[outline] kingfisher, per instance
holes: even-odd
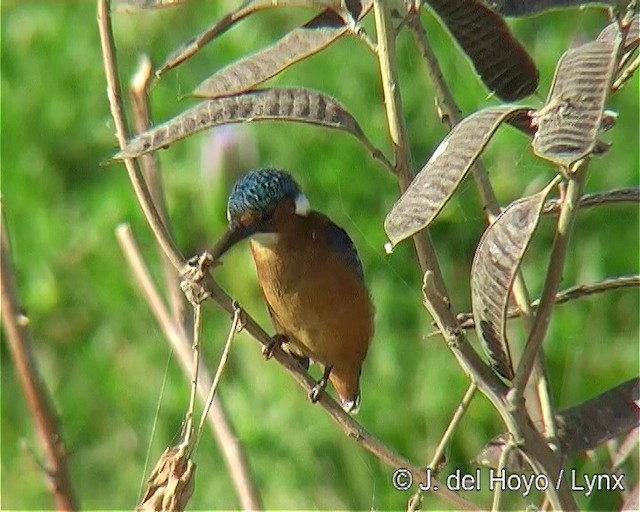
[[[276,333],[273,343],[262,351],[268,359],[279,344],[308,369],[310,360],[324,366],[323,375],[308,395],[313,403],[330,381],[345,411],[356,414],[361,400],[359,381],[361,370],[373,333],[374,308],[365,283],[362,265],[355,246],[346,232],[323,214],[311,209],[309,201],[291,175],[284,171],[272,168],[250,171],[236,182],[229,196],[227,210],[228,228],[210,253],[215,262],[238,242],[248,239],[258,278]]]

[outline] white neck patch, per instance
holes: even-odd
[[[260,245],[267,248],[273,249],[277,245],[279,238],[279,233],[263,233],[259,232],[252,235],[250,238]]]
[[[300,216],[307,216],[310,211],[310,204],[307,198],[304,194],[300,192],[295,200],[295,213]]]

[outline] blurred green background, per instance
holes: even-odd
[[[121,165],[99,166],[117,150],[108,106],[93,1],[2,2],[2,198],[9,226],[21,297],[36,339],[35,355],[61,417],[72,480],[84,509],[131,509],[137,501],[144,479],[147,454],[153,463],[167,445],[176,440],[188,397],[188,386],[143,299],[138,294],[113,233],[118,223],[130,223],[160,283],[162,274],[152,238]],[[421,280],[410,244],[404,243],[389,257],[384,252],[383,218],[399,194],[395,180],[349,135],[303,125],[260,123],[196,135],[160,152],[173,230],[183,253],[190,256],[210,245],[225,227],[225,196],[238,170],[268,165],[290,169],[315,207],[345,227],[357,244],[377,311],[376,334],[362,376],[363,404],[358,420],[391,447],[418,464],[426,464],[469,382],[440,338],[431,336],[431,320],[421,303]],[[248,457],[267,509],[404,509],[409,495],[391,487],[391,470],[348,439],[275,362],[265,362],[256,343],[243,333],[236,341],[219,392]],[[566,409],[638,374],[638,292],[628,289],[557,307],[545,345],[556,406]],[[348,106],[372,141],[389,153],[379,79],[374,58],[360,42],[346,37],[320,54],[286,71],[269,85],[301,85],[323,90]],[[193,103],[176,99],[220,67],[268,44],[313,15],[305,9],[274,9],[245,20],[188,62],[166,76],[151,92],[154,121],[170,118]],[[2,508],[45,509],[52,505],[37,458],[42,454],[6,346],[2,342],[1,481]],[[561,288],[638,271],[638,209],[632,206],[608,206],[580,213]],[[190,2],[177,8],[113,16],[121,79],[127,84],[143,52],[157,64],[174,48],[216,20],[236,2]],[[469,310],[469,272],[474,250],[486,223],[472,182],[467,180],[435,223],[432,234],[457,312]],[[525,102],[538,108],[551,82],[556,61],[566,49],[595,38],[607,20],[602,10],[570,10],[509,22],[542,70],[539,96]],[[445,134],[434,107],[434,94],[409,33],[398,38],[401,86],[414,166],[419,170]],[[638,76],[607,104],[620,114],[617,126],[603,137],[614,144],[608,154],[591,162],[587,192],[638,185]],[[531,156],[528,140],[511,128],[502,128],[483,159],[502,205],[541,188],[555,174],[548,164]],[[467,61],[436,20],[426,12],[423,17],[453,92],[465,115],[499,100],[489,97]],[[475,468],[468,462],[503,426],[485,397],[477,396],[448,449],[445,473]],[[206,434],[195,457],[198,469],[191,509],[231,509],[239,506],[214,440]],[[216,274],[227,290],[271,332],[246,245],[233,251]],[[523,267],[533,296],[540,292],[554,224],[549,217],[542,222]],[[219,309],[205,305],[204,357],[210,366],[216,365],[230,321]],[[620,495],[603,492],[591,497],[577,496],[581,508],[606,509],[620,506]],[[607,470],[607,452],[601,447],[592,458],[575,458],[569,465],[587,473]],[[638,480],[638,454],[625,468],[628,486]],[[488,506],[489,492],[467,493],[469,499]],[[425,508],[445,508],[446,504],[428,495]],[[521,324],[515,322],[510,336],[522,342]],[[537,495],[524,502],[509,496],[515,507],[540,501]],[[364,25],[373,33],[371,15]]]

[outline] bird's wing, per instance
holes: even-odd
[[[364,282],[364,276],[363,267],[354,244],[350,237],[344,230],[327,218],[328,224],[327,237],[330,244],[346,261],[349,266],[356,272],[360,280]]]

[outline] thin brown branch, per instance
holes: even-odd
[[[513,440],[511,436],[509,436],[509,440],[506,444],[502,453],[499,460],[498,469],[501,473],[507,466],[508,458],[511,452],[515,447]],[[491,510],[494,511],[500,511],[500,504],[503,488],[505,486],[496,486],[494,491]]]
[[[606,279],[596,283],[579,285],[571,287],[556,294],[555,301],[556,305],[602,293],[629,287],[640,287],[640,275],[632,275]],[[473,313],[469,312],[456,315],[462,329],[470,329],[475,328]],[[507,314],[507,318],[513,318],[519,315],[519,308],[510,308]],[[539,298],[531,303],[531,308],[535,311],[539,304]]]
[[[463,119],[462,114],[445,80],[437,58],[432,48],[420,19],[416,16],[409,21],[409,27],[412,32],[418,48],[423,58],[429,76],[434,86],[436,97],[436,101],[442,121],[450,130]],[[536,381],[540,388],[539,391],[533,387],[528,388],[526,405],[531,415],[534,420],[553,416],[547,412],[552,410],[552,406],[548,399],[550,395],[544,369],[544,363],[541,356],[536,366]],[[484,166],[479,158],[470,168],[489,223],[493,223],[501,211],[500,207]],[[529,293],[521,273],[517,272],[512,293],[520,309],[525,328],[529,332],[533,321],[533,315],[528,306],[530,302]],[[511,347],[512,354],[516,354],[516,347]],[[549,424],[549,429],[553,431],[553,425]]]
[[[191,344],[184,330],[177,325],[167,310],[146,266],[129,227],[124,225],[118,228],[117,236],[136,282],[177,358],[183,372],[187,378],[191,377],[193,365],[191,354]],[[211,403],[208,418],[240,501],[243,510],[258,510],[262,508],[260,494],[255,484],[244,449],[228,420],[222,404],[217,396]],[[204,364],[200,367],[198,382],[198,391],[200,399],[204,405],[207,401],[207,391],[211,389],[213,380],[209,370]]]
[[[245,455],[231,427],[227,421],[225,412],[217,400],[211,410],[213,428],[227,462],[231,476],[244,509],[256,510],[261,508],[259,495],[250,475]],[[111,24],[109,0],[98,0],[98,24],[107,84],[107,89],[111,111],[120,148],[126,145],[127,135],[117,70],[115,48]],[[170,236],[164,220],[154,205],[153,198],[140,171],[132,159],[126,159],[125,164],[132,185],[147,220],[164,255],[178,272],[184,265],[184,260]],[[178,317],[181,308],[174,306],[174,311]],[[148,113],[142,113],[140,119],[148,119]],[[181,332],[172,327],[171,331],[180,336]],[[147,88],[145,82],[141,88]],[[160,299],[157,304],[163,304]]]
[[[408,140],[404,118],[399,84],[397,82],[397,71],[395,39],[396,35],[391,22],[390,8],[385,0],[374,0],[374,10],[377,38],[377,53],[382,83],[382,88],[390,137],[394,155],[394,167],[398,180],[401,193],[406,190],[414,177],[411,165]],[[435,251],[431,242],[429,234],[426,230],[417,234],[413,238],[416,254],[422,273],[430,269],[433,273],[437,285],[443,294],[445,290],[445,285]]]
[[[471,403],[477,389],[477,386],[475,382],[471,382],[456,410],[443,435],[435,451],[431,461],[428,467],[434,469],[438,467],[446,446]]]
[[[510,403],[517,404],[526,386],[539,350],[542,345],[550,320],[558,288],[562,275],[570,237],[578,210],[577,206],[585,182],[588,165],[588,158],[575,164],[573,172],[569,177],[569,182],[562,201],[562,207],[555,235],[550,254],[550,259],[538,309],[521,359],[519,363],[513,383],[513,388],[510,394]]]
[[[148,92],[153,76],[153,70],[152,63],[147,55],[141,57],[138,69],[130,83],[129,92],[131,100],[135,130],[136,134],[145,133],[151,126],[151,121]],[[167,230],[170,231],[170,227],[159,160],[156,154],[145,154],[139,160],[143,176],[151,195],[155,207]],[[186,323],[184,296],[179,287],[179,281],[177,273],[171,262],[164,253],[160,250],[163,263],[163,271],[166,289],[174,318],[177,322]]]
[[[236,309],[226,342],[221,356],[219,362],[205,405],[203,413],[198,430],[198,437],[200,439],[206,417],[215,397],[223,373],[227,363],[230,351],[231,345],[240,324],[241,309]]]
[[[318,402],[343,429],[351,437],[355,439],[366,449],[393,468],[404,467],[412,471],[417,482],[425,482],[426,475],[424,469],[414,466],[367,432],[330,397],[326,394],[322,394]],[[110,21],[108,15],[108,0],[98,0],[98,18],[110,100],[114,120],[117,127],[124,127],[123,115],[116,72]],[[289,372],[308,392],[316,383],[293,358],[281,350],[276,350],[273,358],[286,368]],[[232,300],[208,274],[204,283],[209,297],[231,315],[236,307]],[[145,212],[156,212],[149,203],[151,199],[146,187],[140,187],[140,183],[144,184],[139,173],[131,160],[125,160],[134,188],[143,192],[136,194]],[[244,329],[265,346],[272,344],[272,339],[249,315],[244,314]],[[476,508],[455,493],[450,491],[440,484],[438,494],[447,501],[462,509],[472,509]],[[160,245],[168,255],[176,268],[183,268],[184,262],[170,240],[163,240]],[[147,215],[147,221],[156,223],[152,228],[156,238],[168,237],[168,233],[162,229],[157,215]],[[123,128],[118,130],[121,147],[125,139]],[[176,333],[175,329],[169,329],[169,333]],[[162,301],[156,301],[159,305]]]
[[[604,205],[620,203],[640,203],[640,188],[633,187],[629,188],[617,189],[601,192],[583,195],[578,204],[578,208],[585,209]],[[561,209],[561,201],[557,199],[551,199],[546,201],[541,214],[550,214],[557,215]]]
[[[628,65],[624,69],[617,78],[612,86],[612,91],[618,91],[633,75],[637,71],[640,66],[640,55],[637,55],[635,59]]]
[[[45,473],[47,484],[53,496],[56,509],[67,511],[76,510],[78,506],[69,476],[67,465],[67,453],[62,437],[57,414],[45,384],[42,380],[32,353],[34,344],[29,324],[29,319],[24,315],[20,306],[4,211],[0,202],[1,231],[0,254],[0,282],[2,319],[10,353],[25,396],[28,407],[32,415],[36,431],[45,454]]]
[[[116,134],[121,150],[127,144],[127,131],[124,119],[121,96],[121,89],[117,71],[116,56],[110,16],[110,0],[98,0],[97,7],[97,17],[109,102],[112,116],[116,130]],[[183,258],[170,236],[162,219],[154,205],[152,197],[141,173],[133,159],[125,159],[124,162],[137,199],[154,234],[156,239],[176,270],[181,268]]]
[[[429,271],[425,275],[423,287],[424,304],[436,322],[443,336],[458,362],[486,397],[491,401],[514,438],[534,456],[532,467],[537,473],[546,475],[550,478],[556,478],[562,468],[559,459],[550,449],[545,440],[532,425],[526,410],[522,407],[509,407],[506,400],[507,388],[480,359],[475,351],[470,346],[462,330],[458,326],[448,301],[440,295],[431,279],[431,275]],[[549,489],[550,499],[557,510],[577,510],[577,505],[568,486],[563,482],[558,489]]]
[[[317,403],[325,409],[330,417],[337,423],[348,436],[352,438],[380,460],[392,468],[405,468],[411,472],[415,483],[426,483],[426,469],[414,465],[388,447],[384,443],[368,432],[348,414],[344,411],[332,397],[326,393],[321,393]],[[316,383],[300,364],[287,353],[278,348],[274,351],[273,359],[279,362],[304,389],[307,396]],[[206,291],[207,297],[213,300],[223,309],[231,314],[239,307],[215,282],[207,273],[202,284]],[[442,483],[437,482],[432,476],[431,480],[438,488],[437,495],[459,509],[471,510],[478,509],[456,493],[449,490]],[[243,311],[243,328],[247,332],[265,347],[272,345],[273,340],[257,323],[251,316]],[[484,365],[478,358],[478,364]],[[469,344],[468,348],[475,355]],[[491,371],[485,366],[487,373]],[[497,378],[491,374],[498,383]]]
[[[191,390],[189,399],[189,403],[186,415],[183,436],[184,443],[188,446],[187,452],[190,458],[193,452],[196,442],[194,437],[195,431],[193,425],[195,410],[195,405],[197,393],[201,360],[200,343],[202,320],[202,309],[200,303],[193,306],[193,312],[194,318],[193,323],[192,362]]]

